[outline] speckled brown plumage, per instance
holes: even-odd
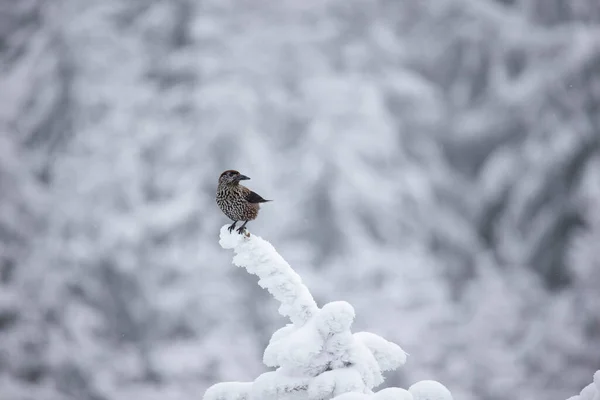
[[[223,213],[234,222],[228,229],[231,233],[235,228],[238,221],[244,221],[243,225],[236,230],[239,234],[243,233],[247,222],[253,220],[257,217],[261,203],[268,202],[272,200],[266,200],[256,193],[239,183],[242,180],[246,180],[251,179],[235,170],[227,170],[222,173],[219,178],[216,199],[217,204]]]

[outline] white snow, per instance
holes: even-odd
[[[573,396],[566,400],[600,400],[600,370],[595,372],[593,378],[593,382],[584,387],[581,391],[579,395]]]
[[[209,398],[215,400],[245,400],[249,399],[250,392],[252,387],[252,383],[240,382],[227,382],[225,383],[219,383],[212,386],[205,392],[204,398]]]
[[[372,396],[374,400],[413,400],[413,395],[407,390],[400,388],[385,388],[376,393]]]
[[[416,383],[411,386],[409,390],[415,400],[452,400],[452,396],[449,390],[439,382],[431,380],[425,380]]]
[[[334,397],[335,400],[364,400],[369,399],[372,397],[366,394],[355,392],[348,392],[338,396]]]
[[[327,399],[350,392],[363,394],[366,389],[360,374],[356,369],[348,368],[342,368],[334,370],[327,371],[314,378],[311,382],[308,389],[308,398],[315,400],[323,399]]]
[[[407,354],[397,345],[384,339],[377,335],[367,332],[359,332],[354,334],[354,337],[361,341],[373,354],[379,365],[383,371],[393,370],[404,364],[407,358]]]
[[[433,381],[418,382],[408,390],[397,388],[387,388],[374,394],[372,390],[384,381],[382,371],[394,370],[406,362],[407,354],[398,346],[369,331],[352,334],[351,327],[355,317],[355,309],[346,301],[335,301],[318,308],[311,294],[300,278],[269,242],[247,232],[241,235],[236,232],[230,234],[225,224],[220,230],[220,245],[226,249],[233,249],[235,253],[233,263],[260,277],[259,285],[268,290],[281,303],[280,314],[289,317],[292,322],[276,331],[272,336],[263,356],[264,365],[277,369],[262,374],[252,383],[233,382],[215,384],[205,392],[204,400],[271,400],[294,399],[325,400],[334,399],[417,400],[452,400],[450,393],[441,383]]]
[[[258,283],[262,287],[267,289],[281,304],[279,311],[283,316],[287,316],[295,325],[302,325],[312,317],[317,310],[317,306],[312,296],[302,281],[300,277],[276,251],[271,244],[255,236],[250,240],[245,236],[237,234],[229,234],[226,225],[221,228],[220,241],[221,246],[226,249],[233,249],[236,254],[233,260],[234,265],[246,268],[249,273],[257,275],[260,279]]]

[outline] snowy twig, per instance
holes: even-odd
[[[279,311],[283,316],[287,316],[296,325],[301,326],[315,314],[318,308],[312,296],[307,288],[302,282],[301,278],[277,252],[271,244],[259,237],[236,234],[230,234],[227,230],[227,226],[222,226],[219,244],[226,249],[233,249],[236,254],[233,260],[234,265],[245,268],[249,273],[257,275],[260,279],[258,283],[262,287],[267,289],[281,304]]]

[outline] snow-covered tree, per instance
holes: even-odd
[[[31,398],[60,399],[59,390],[54,379],[56,373],[51,364],[52,355],[45,335],[47,324],[56,314],[41,306],[37,283],[45,277],[44,273],[34,272],[28,256],[35,250],[35,243],[45,236],[47,223],[47,189],[49,182],[49,165],[69,132],[69,100],[72,66],[55,13],[61,2],[18,1],[0,0],[0,398],[10,400]]]
[[[226,224],[220,231],[220,245],[235,252],[233,263],[258,276],[258,284],[280,302],[279,313],[292,321],[273,334],[264,352],[263,361],[266,366],[277,369],[262,374],[253,382],[224,382],[213,385],[205,393],[204,400],[274,400],[301,399],[320,400],[383,399],[410,400],[453,400],[450,391],[439,382],[430,380],[417,382],[408,389],[386,388],[377,392],[373,390],[384,381],[383,372],[393,370],[405,364],[408,355],[397,345],[369,332],[352,333],[351,327],[355,317],[355,309],[345,301],[330,302],[319,308],[308,289],[298,275],[269,242],[246,231],[243,235],[228,232]]]

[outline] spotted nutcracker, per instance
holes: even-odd
[[[222,173],[219,178],[216,196],[216,202],[223,213],[234,222],[228,229],[230,233],[234,230],[238,221],[244,221],[243,225],[237,229],[238,233],[242,234],[247,223],[257,217],[261,203],[268,202],[272,200],[266,200],[256,193],[244,186],[240,184],[240,180],[249,180],[250,178],[234,170],[227,170]]]

